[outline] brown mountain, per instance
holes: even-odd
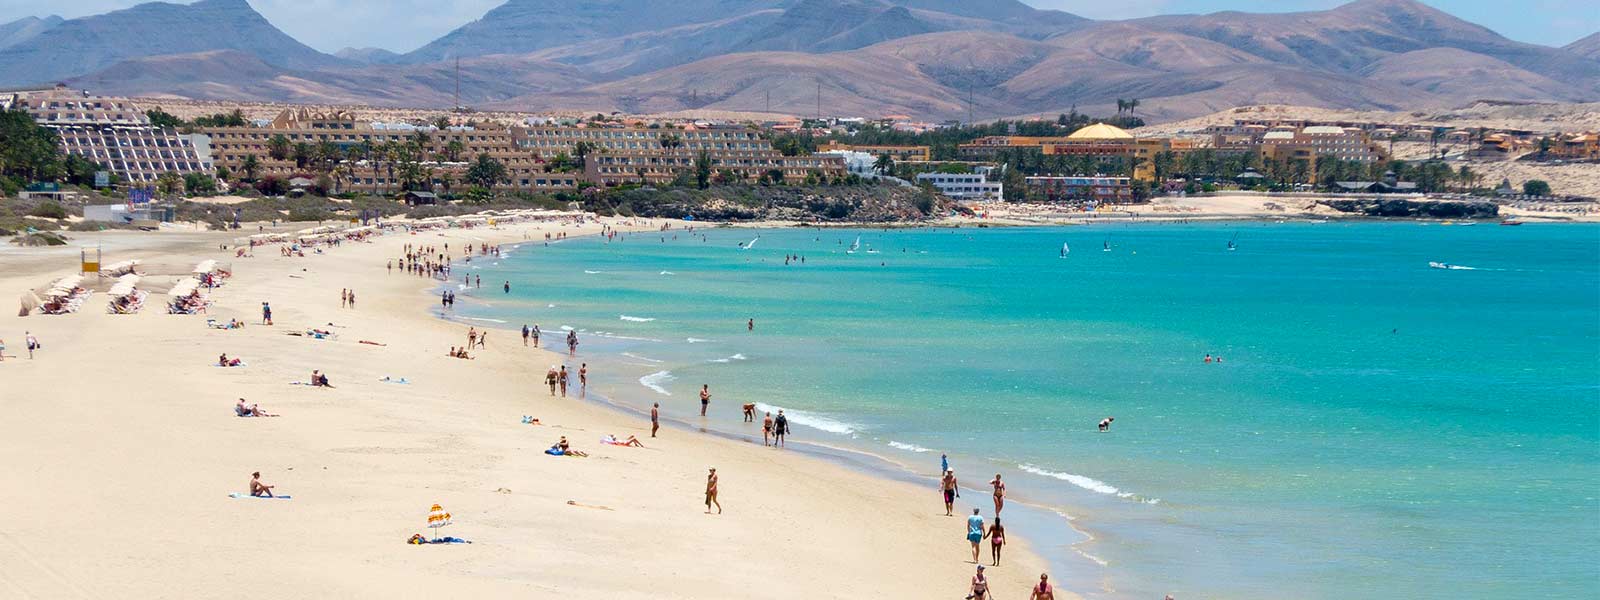
[[[51,27],[26,43],[0,49],[0,85],[46,84],[101,69],[124,60],[150,56],[222,50],[245,51],[268,64],[297,69],[338,67],[345,62],[304,45],[279,30],[251,8],[246,0],[201,0],[189,5],[154,2],[100,15],[68,20]]]
[[[1277,103],[1362,109],[1456,106],[1478,100],[1561,102],[1600,99],[1600,63],[1595,35],[1560,49],[1520,43],[1412,0],[1359,0],[1331,10],[1284,14],[1218,13],[1094,23],[1059,11],[1038,10],[1013,0],[604,0],[509,0],[482,17],[403,57],[372,50],[343,52],[344,60],[319,54],[292,61],[280,43],[245,50],[207,38],[194,50],[135,53],[92,69],[61,67],[89,73],[73,81],[106,93],[180,94],[208,98],[285,100],[329,97],[387,106],[449,106],[454,97],[453,57],[462,57],[462,101],[499,108],[664,111],[699,108],[817,113],[819,86],[823,113],[860,115],[911,114],[932,120],[1062,112],[1072,107],[1108,113],[1117,98],[1140,98],[1139,114],[1150,119],[1178,119],[1247,104]],[[205,0],[192,6],[232,7],[239,22],[260,19],[242,0]]]
[[[300,103],[361,104],[384,106],[453,106],[457,65],[452,61],[412,65],[374,65],[333,69],[293,70],[268,64],[252,54],[231,49],[206,52],[146,57],[125,61],[87,76],[68,80],[68,84],[102,93],[135,96],[169,96],[214,100],[238,99]],[[549,92],[578,88],[593,83],[571,67],[525,56],[487,56],[461,60],[459,74],[463,102],[482,103],[500,101],[531,92]]]
[[[1600,61],[1600,31],[1572,43],[1562,48],[1566,51],[1591,60]]]
[[[1454,48],[1431,48],[1386,57],[1367,66],[1360,72],[1366,80],[1390,82],[1412,88],[1456,98],[1474,99],[1478,96],[1498,100],[1529,101],[1547,101],[1552,99],[1568,102],[1579,102],[1591,95],[1576,87],[1515,66],[1495,58]]]
[[[65,21],[60,16],[52,15],[44,18],[34,17],[26,17],[4,24],[0,24],[0,49],[9,47],[26,42]]]

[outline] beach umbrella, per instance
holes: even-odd
[[[431,508],[428,518],[428,527],[434,529],[434,541],[438,541],[438,528],[451,524],[451,517],[450,513],[444,511],[440,505],[436,503]]]

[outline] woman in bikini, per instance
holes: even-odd
[[[991,542],[992,566],[999,566],[1000,562],[1002,546],[1004,545],[1004,529],[999,518],[997,517],[988,532]]]
[[[976,572],[971,581],[970,595],[967,596],[968,600],[988,600],[988,584],[984,572],[985,567],[981,564],[977,566]]]
[[[997,473],[994,479],[990,482],[993,487],[993,496],[996,516],[998,516],[1003,506],[1005,493],[1005,485],[1001,478],[1001,474]]]

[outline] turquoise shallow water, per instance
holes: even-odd
[[[1600,226],[1333,224],[1116,225],[1054,229],[856,231],[710,230],[703,241],[684,232],[525,245],[495,264],[473,263],[490,287],[463,292],[463,313],[473,318],[540,324],[552,341],[563,325],[582,331],[580,361],[591,361],[596,390],[618,403],[640,407],[659,400],[668,414],[696,423],[697,388],[708,382],[716,395],[709,427],[743,433],[737,406],[749,400],[793,412],[799,439],[868,450],[932,477],[943,450],[970,487],[1004,472],[1014,499],[1057,508],[1094,539],[1030,540],[1073,577],[1061,584],[1094,597],[1365,598],[1593,597],[1600,583],[1600,325]],[[1429,260],[1469,266],[1476,270],[1431,270]],[[804,254],[805,265],[784,266],[784,254]],[[1116,416],[1111,433],[1097,433],[1095,423]],[[859,232],[863,251],[844,253]]]

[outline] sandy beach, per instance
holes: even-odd
[[[75,233],[70,247],[0,249],[0,288],[13,299],[76,271],[79,248],[100,246],[106,262],[143,259],[151,288],[163,289],[196,262],[212,258],[231,265],[234,276],[213,293],[208,315],[168,315],[157,292],[139,315],[107,315],[104,294],[95,293],[77,315],[19,317],[13,307],[0,316],[0,338],[6,342],[0,412],[11,427],[0,440],[0,504],[8,508],[0,542],[0,596],[19,598],[377,597],[746,598],[919,598],[964,596],[974,569],[962,519],[976,505],[993,521],[987,493],[968,489],[955,517],[945,517],[931,472],[925,486],[882,479],[821,459],[670,426],[650,440],[648,421],[576,398],[552,399],[541,382],[547,365],[587,362],[594,373],[606,362],[524,348],[514,331],[497,329],[472,361],[446,357],[447,348],[464,343],[467,326],[437,319],[436,280],[384,270],[406,245],[510,244],[556,231],[579,236],[599,229],[589,225],[532,224],[387,235],[300,257],[281,257],[275,246],[258,247],[252,258],[233,258],[234,232]],[[986,572],[998,598],[1024,598],[1044,568],[1024,531],[1009,531],[1005,563]],[[410,545],[436,502],[453,514],[453,524],[436,533],[470,539],[471,545]],[[254,470],[290,500],[240,499]],[[702,493],[708,468],[717,468],[723,514],[706,514]],[[662,406],[664,419],[696,423],[692,399]],[[589,458],[552,457],[543,453],[563,435]],[[238,418],[233,407],[240,397],[279,418]],[[605,434],[640,436],[646,449],[602,445]],[[315,368],[329,376],[332,390],[301,385]],[[243,330],[210,329],[206,318],[247,322]],[[712,419],[739,420],[736,406],[714,406]],[[22,342],[26,330],[43,346],[31,361]],[[288,335],[313,328],[333,331],[334,340]],[[343,288],[357,292],[358,308],[340,308]],[[236,369],[216,366],[222,352],[246,362]],[[273,306],[275,326],[261,325],[261,302]],[[538,417],[545,425],[522,425],[523,415]],[[988,479],[965,472],[968,487]]]

